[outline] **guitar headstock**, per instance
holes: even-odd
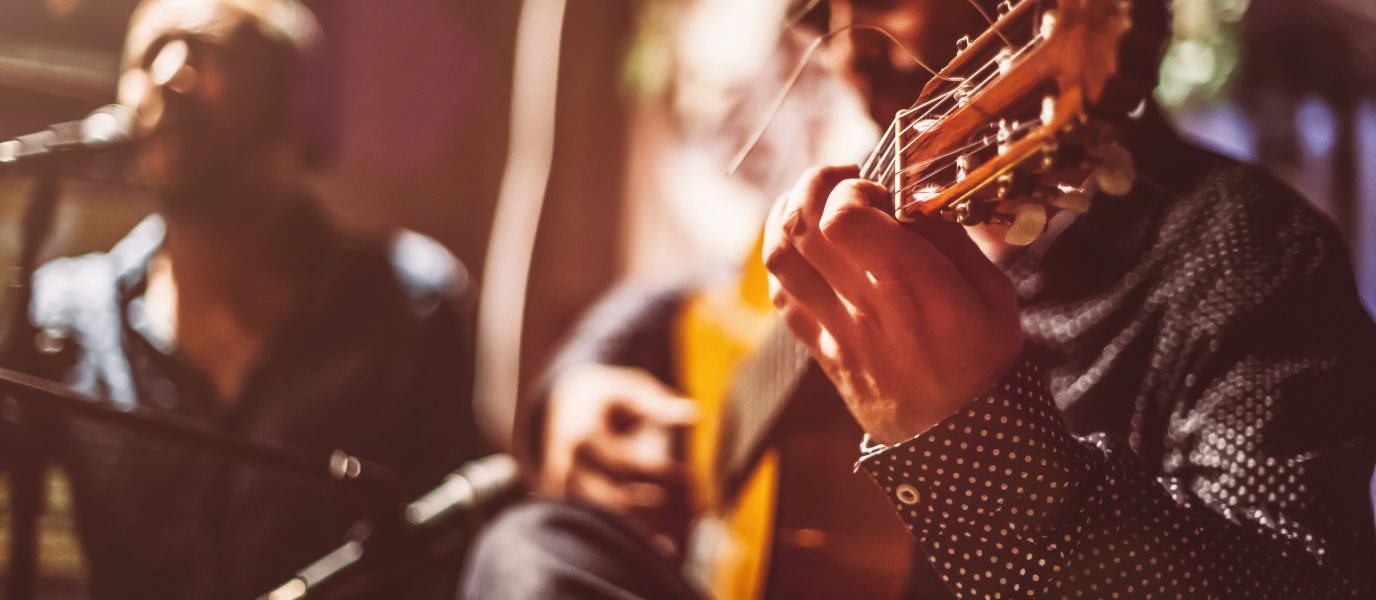
[[[1122,125],[1143,108],[1155,84],[1160,55],[1169,32],[1166,0],[1022,0],[1015,3],[1003,1],[993,25],[975,40],[961,39],[959,54],[929,83],[913,107],[898,114],[861,174],[888,187],[893,194],[895,217],[902,221],[936,213],[969,225],[993,222],[1007,227],[1007,242],[1025,246],[1045,228],[1047,206],[1082,212],[1088,208],[1091,185],[1116,196],[1130,192],[1135,175],[1131,156],[1116,142]]]

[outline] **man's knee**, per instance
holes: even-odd
[[[581,599],[586,598],[694,598],[666,556],[659,555],[640,534],[620,517],[591,506],[567,502],[537,501],[516,506],[504,512],[480,535],[471,552],[460,597],[467,600]]]

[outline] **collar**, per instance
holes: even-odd
[[[143,220],[108,253],[115,266],[115,276],[119,305],[129,327],[162,354],[169,355],[176,350],[176,340],[152,324],[144,305],[150,265],[161,247],[166,235],[166,223],[161,215],[154,213]],[[314,274],[303,293],[295,314],[312,314],[311,308],[328,298],[343,274],[343,243],[324,215],[312,201],[299,202],[299,207],[290,217],[296,230],[300,232],[298,247],[303,251],[317,253],[312,259],[319,267],[307,270]]]

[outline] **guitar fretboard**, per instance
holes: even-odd
[[[718,467],[728,496],[732,496],[752,470],[768,439],[769,435],[812,362],[806,348],[781,321],[776,320],[771,325],[758,349],[739,367],[725,400]],[[874,182],[885,173],[876,166],[888,156],[884,149],[891,148],[891,137],[885,136],[862,170],[861,177]]]
[[[732,496],[752,470],[770,433],[809,366],[810,358],[806,348],[781,321],[776,320],[770,327],[762,344],[739,368],[724,403],[719,468],[728,497]]]

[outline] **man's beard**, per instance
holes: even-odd
[[[227,230],[249,227],[266,212],[270,212],[282,191],[269,184],[260,164],[245,169],[236,165],[216,164],[189,172],[183,172],[158,189],[158,207],[168,217],[193,221],[214,229]]]

